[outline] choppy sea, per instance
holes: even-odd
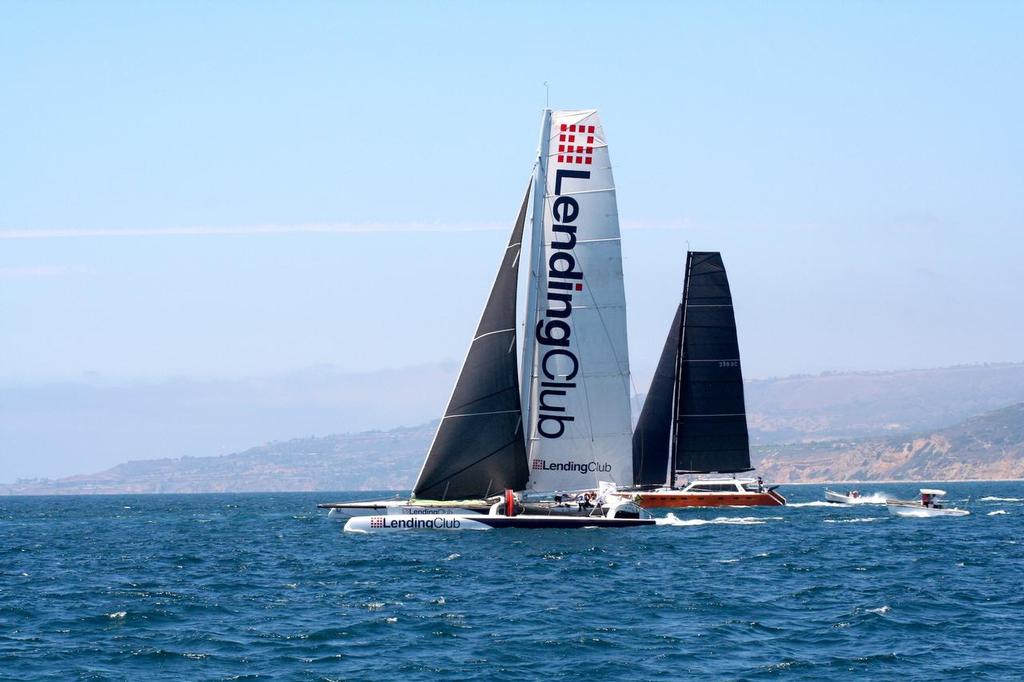
[[[678,511],[679,525],[631,529],[348,534],[314,507],[317,502],[364,498],[362,494],[241,494],[0,498],[0,679],[278,679],[641,680],[690,678],[815,680],[833,678],[1006,680],[1024,678],[1024,482],[940,483],[971,517],[919,519],[890,518],[884,506],[841,507],[822,503],[824,486],[783,486],[792,504],[785,508]],[[917,484],[867,484],[860,490],[912,497]]]

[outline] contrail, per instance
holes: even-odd
[[[328,223],[322,224],[227,226],[190,226],[151,228],[80,228],[0,229],[0,239],[41,239],[182,236],[236,235],[363,233],[458,232],[490,231],[503,229],[501,225],[485,223],[475,224],[405,223]]]
[[[508,225],[495,222],[469,224],[421,222],[397,223],[320,223],[285,225],[213,226],[187,226],[144,228],[40,228],[0,229],[0,239],[14,240],[43,239],[182,236],[233,235],[314,234],[445,233],[494,231],[508,229]],[[627,221],[622,224],[624,230],[675,230],[684,229],[683,225],[670,223],[642,223],[634,221]]]

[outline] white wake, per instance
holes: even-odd
[[[656,525],[677,526],[727,525],[762,525],[771,520],[782,520],[782,517],[719,517],[712,519],[680,519],[673,513],[668,513],[665,517],[656,519]]]

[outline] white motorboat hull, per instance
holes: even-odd
[[[843,504],[847,504],[856,499],[849,496],[826,489],[825,492],[825,500],[830,503]]]
[[[871,495],[861,495],[853,496],[840,493],[827,489],[825,491],[825,500],[830,503],[855,505],[864,504],[884,504],[889,500],[879,493],[875,493]]]
[[[924,507],[923,505],[915,503],[888,503],[887,507],[890,514],[900,517],[909,518],[924,518],[945,516],[948,517],[969,515],[970,511],[955,508],[937,507]]]

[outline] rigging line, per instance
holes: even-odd
[[[445,415],[442,420],[451,418],[485,416],[491,415],[515,413],[520,412],[520,410],[504,410],[498,411],[472,413],[452,414]]]

